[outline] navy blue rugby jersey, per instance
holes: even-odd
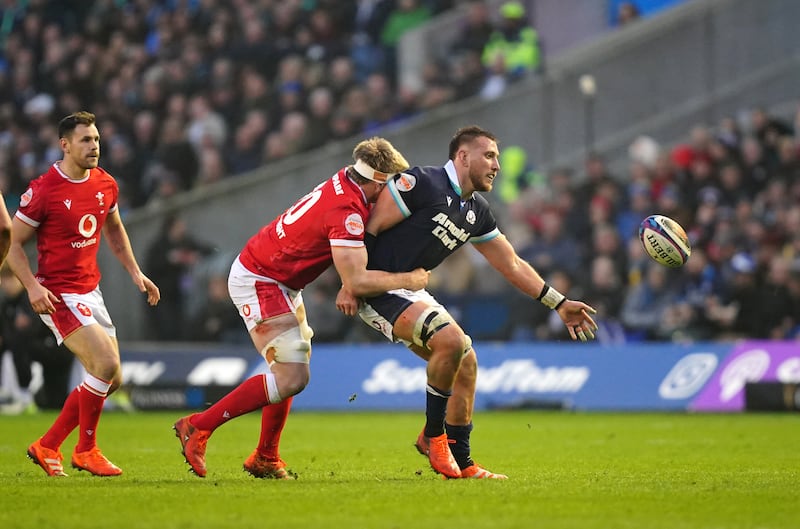
[[[407,272],[419,267],[431,270],[466,242],[483,242],[498,236],[500,232],[486,199],[475,192],[470,199],[461,202],[461,191],[452,160],[443,167],[415,167],[397,176],[386,185],[395,201],[404,214],[405,219],[393,227],[379,234],[370,246],[368,268],[396,272]]]

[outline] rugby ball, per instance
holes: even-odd
[[[685,231],[679,223],[668,217],[661,215],[650,215],[642,221],[639,228],[639,237],[646,252],[655,261],[667,267],[675,268],[683,266],[691,254],[691,246]]]

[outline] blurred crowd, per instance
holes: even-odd
[[[0,2],[0,186],[12,210],[28,183],[61,156],[53,123],[74,110],[87,109],[97,114],[103,136],[103,165],[121,182],[123,211],[164,200],[173,194],[250,171],[278,159],[403,120],[445,102],[485,92],[486,97],[495,97],[509,83],[538,68],[540,61],[537,37],[520,2],[505,2],[497,13],[482,1],[470,1],[464,7],[464,25],[445,64],[434,60],[423,72],[423,86],[405,90],[396,78],[396,48],[403,33],[454,7],[461,2],[436,0],[23,0]]]
[[[723,118],[716,126],[699,125],[687,132],[686,141],[675,145],[661,145],[653,138],[642,136],[631,143],[625,169],[613,174],[610,162],[598,153],[589,154],[581,171],[559,167],[542,176],[529,168],[515,146],[501,147],[501,171],[494,194],[507,205],[500,226],[524,258],[533,265],[558,289],[597,308],[602,342],[729,340],[744,338],[800,339],[800,105],[793,116],[778,118],[762,108],[744,109],[736,118]],[[568,337],[558,316],[519,295],[485,264],[480,255],[470,251],[446,262],[434,273],[431,289],[456,312],[461,312],[463,324],[480,338],[559,340]],[[641,221],[654,212],[669,216],[685,227],[692,244],[692,255],[682,268],[671,269],[656,263],[645,254],[637,232]]]
[[[540,174],[528,163],[525,151],[516,145],[501,145],[501,170],[489,195],[501,229],[525,260],[531,263],[556,289],[597,308],[598,341],[613,344],[647,341],[729,341],[746,338],[800,340],[800,104],[793,116],[775,117],[762,108],[743,109],[735,118],[723,118],[716,126],[696,125],[679,144],[663,145],[646,135],[631,142],[628,159],[611,161],[598,153],[589,153],[582,168],[562,167]],[[476,340],[569,340],[567,332],[558,315],[515,290],[468,244],[433,271],[429,289]],[[674,218],[685,228],[693,247],[685,266],[673,270],[655,262],[645,253],[637,232],[642,219],[656,212]],[[323,314],[321,338],[331,341],[381,340],[381,336],[365,326],[356,325],[329,306],[339,286],[334,273],[311,285],[306,300],[310,315]]]
[[[471,96],[496,98],[509,84],[541,70],[544,50],[521,2],[502,2],[496,11],[485,1],[385,0],[0,0],[0,187],[12,212],[27,184],[61,156],[54,125],[61,116],[82,108],[97,113],[103,137],[102,165],[120,181],[122,211],[159,202],[177,193],[239,175],[275,160],[402,121],[441,104]],[[501,143],[501,173],[494,194],[501,228],[523,256],[559,290],[598,307],[601,342],[800,337],[800,116],[775,116],[757,107],[715,124],[697,125],[680,145],[662,145],[647,136],[634,141],[624,170],[598,153],[589,153],[582,168],[556,168],[543,175],[528,167],[522,149]],[[241,340],[241,324],[225,296],[224,279],[229,256],[214,255],[214,245],[193,239],[179,218],[170,218],[147,258],[147,270],[176,292],[175,318],[153,323],[153,339]],[[552,313],[519,295],[487,267],[474,250],[459,251],[433,274],[431,289],[476,339],[564,339],[566,331]],[[412,91],[397,80],[397,44],[402,34],[441,13],[458,8],[463,15],[458,33],[445,53],[434,54],[422,73],[423,86]],[[654,264],[642,251],[637,232],[640,220],[653,212],[672,216],[687,229],[694,249],[687,265],[675,271]],[[330,272],[309,288],[305,299],[319,341],[380,339],[379,335],[337,313],[331,303],[339,284]],[[622,2],[616,25],[623,26],[640,18],[633,2]],[[215,261],[198,274],[198,263]]]

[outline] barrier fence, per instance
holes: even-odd
[[[799,409],[794,389],[800,380],[800,344],[792,342],[747,341],[736,344],[705,343],[687,344],[637,344],[609,347],[591,344],[540,343],[477,343],[479,370],[476,395],[476,409],[513,408],[546,408],[586,410],[651,410],[707,412],[738,412],[748,408],[745,395],[769,393],[774,397],[761,401],[751,409]],[[383,344],[335,345],[320,344],[313,347],[312,381],[295,400],[293,408],[312,410],[423,410],[425,399],[425,364],[401,345]],[[264,362],[250,347],[181,346],[165,350],[154,344],[122,346],[123,374],[134,405],[140,409],[168,409],[201,408],[216,400],[241,381],[264,370]]]

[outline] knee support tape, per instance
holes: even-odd
[[[413,343],[419,346],[427,348],[427,341],[437,332],[448,325],[455,322],[451,315],[440,308],[428,307],[421,314],[415,323],[413,335]],[[468,335],[464,333],[464,345],[463,354],[466,355],[470,350],[472,346],[472,338]]]
[[[313,329],[308,325],[307,321],[303,320],[300,324],[300,331],[302,338],[310,343],[314,335]]]
[[[472,347],[472,340],[470,336],[466,334],[464,335],[465,339],[465,343],[464,352],[463,354],[465,355],[469,352]]]
[[[269,349],[274,349],[274,361],[280,363],[309,363],[311,346],[310,341],[304,338],[300,327],[293,327],[272,339],[261,351],[262,356],[266,359]]]
[[[427,347],[428,340],[437,332],[451,323],[452,318],[449,314],[434,307],[427,307],[420,315],[414,325],[413,338],[413,342],[417,345],[423,347]]]

